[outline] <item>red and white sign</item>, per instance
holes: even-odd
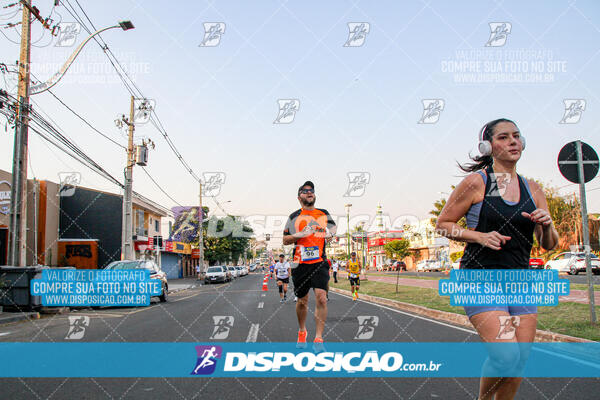
[[[154,249],[154,241],[153,237],[149,237],[148,240],[148,245],[147,249],[152,250]]]
[[[172,252],[173,250],[173,242],[171,241],[165,241],[165,251],[168,252]]]
[[[191,254],[193,259],[199,259],[200,257],[200,249],[192,249],[192,254]]]

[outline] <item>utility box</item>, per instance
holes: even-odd
[[[30,296],[30,281],[44,268],[40,266],[21,267],[5,266],[0,267],[0,268],[0,305],[6,308],[14,308],[18,310],[30,310],[37,306],[41,306],[41,300],[39,296]]]
[[[148,161],[148,147],[145,145],[137,145],[136,148],[136,164],[142,166],[146,166]]]

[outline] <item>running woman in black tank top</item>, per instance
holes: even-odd
[[[490,122],[483,127],[480,133],[480,150],[482,156],[472,158],[474,163],[459,167],[466,172],[476,172],[467,176],[456,188],[450,196],[438,219],[436,230],[448,238],[467,243],[460,268],[481,269],[528,268],[534,233],[542,248],[549,250],[555,247],[558,242],[558,234],[553,225],[543,191],[535,181],[523,178],[516,173],[516,166],[524,148],[524,141],[515,123],[506,119],[499,119]],[[503,371],[521,367],[528,357],[529,348],[535,337],[537,321],[537,311],[535,307],[482,307],[464,307],[471,322],[484,342],[512,342],[519,343],[512,354],[502,354],[500,358],[491,354],[483,368],[490,366]],[[479,399],[513,399],[522,380],[518,377],[506,378],[482,377],[480,383]],[[513,339],[498,339],[502,321],[509,325],[504,327],[516,331]],[[468,214],[471,229],[465,229],[457,224],[458,220]],[[513,324],[513,315],[520,320],[519,325]],[[479,208],[477,222],[471,220]]]

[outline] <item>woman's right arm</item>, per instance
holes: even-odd
[[[468,211],[478,197],[481,197],[481,193],[485,191],[485,186],[483,181],[477,172],[466,177],[455,189],[449,197],[437,220],[436,231],[442,235],[453,240],[472,243],[477,243],[495,250],[500,250],[502,245],[511,237],[502,235],[495,231],[487,233],[466,229],[457,224],[457,223]]]

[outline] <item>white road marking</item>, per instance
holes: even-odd
[[[246,342],[256,342],[259,330],[259,324],[251,324],[250,330],[248,336],[246,340]]]
[[[266,295],[265,294],[261,294],[261,297],[265,297]]]
[[[264,306],[264,302],[260,302],[259,304],[258,302],[258,309],[262,309]]]
[[[12,332],[2,332],[4,333],[0,333],[0,336],[5,336],[10,334]]]

